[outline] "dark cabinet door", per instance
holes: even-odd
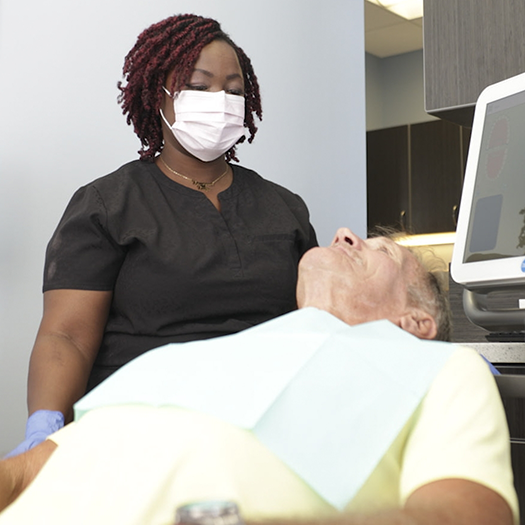
[[[368,228],[372,229],[376,225],[389,226],[405,229],[408,224],[409,203],[408,125],[367,132],[367,220]]]
[[[469,130],[453,123],[441,120],[371,131],[367,132],[367,217],[369,230],[377,225],[390,226],[418,234],[451,231],[455,231],[457,215],[461,194],[464,170],[470,136]]]
[[[452,123],[442,120],[437,120],[411,126],[411,168],[410,172],[411,202],[411,222],[412,230],[416,233],[441,232],[454,231],[456,226],[455,217],[461,194],[463,173],[462,166],[462,147],[460,127]]]

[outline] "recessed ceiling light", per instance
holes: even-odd
[[[370,2],[386,9],[408,20],[419,18],[423,17],[423,0],[367,0]]]

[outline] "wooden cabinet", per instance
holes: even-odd
[[[455,221],[461,193],[466,153],[470,132],[455,124],[440,120],[367,132],[367,211],[368,227],[372,229],[375,225],[390,226],[406,230],[412,233],[429,233],[455,230]]]
[[[445,121],[433,121],[427,123],[412,125],[410,134],[411,142],[410,156],[411,160],[411,229],[416,233],[454,231],[456,226],[455,214],[458,207],[461,194],[463,175],[463,170],[461,154],[461,130],[459,126]]]
[[[423,19],[424,47],[425,93],[426,111],[433,115],[450,120],[464,126],[471,127],[476,100],[483,89],[487,86],[525,71],[525,1],[518,0],[424,0],[424,15]]]
[[[409,130],[408,125],[367,132],[367,222],[369,229],[375,225],[392,226],[398,229],[405,229],[407,225],[409,206],[409,160],[408,156],[409,148],[408,142]]]

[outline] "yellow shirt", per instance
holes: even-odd
[[[237,428],[210,416],[177,408],[154,408],[143,406],[97,408],[51,437],[59,446],[40,474],[21,497],[0,515],[0,525],[31,523],[59,525],[81,524],[116,525],[172,524],[176,506],[198,500],[223,499],[236,501],[246,518],[277,516],[288,517],[330,515],[339,512],[324,500],[258,441],[250,431]],[[345,510],[371,512],[383,508],[399,508],[418,487],[435,480],[447,478],[462,478],[478,482],[499,493],[509,503],[518,524],[518,506],[512,478],[508,432],[504,413],[495,383],[486,365],[472,349],[458,348],[435,379],[421,404],[363,486]],[[377,431],[381,433],[381,421],[377,421]]]

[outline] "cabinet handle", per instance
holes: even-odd
[[[457,223],[458,217],[459,207],[458,205],[454,205],[452,209],[452,219],[454,227],[455,228],[457,227]]]
[[[403,209],[400,213],[400,223],[401,229],[402,231],[406,231],[406,226],[405,222],[406,216],[406,211],[404,210]]]

